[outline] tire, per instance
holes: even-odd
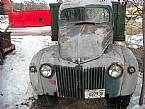
[[[110,107],[116,108],[119,109],[126,109],[130,102],[131,96],[132,95],[129,95],[125,96],[121,96],[113,98],[108,98],[106,99],[107,103],[107,106]]]
[[[38,99],[40,102],[41,107],[51,107],[55,106],[58,102],[58,98],[56,96],[42,95],[38,95]]]
[[[2,51],[0,51],[0,65],[3,65],[4,62],[3,57]]]

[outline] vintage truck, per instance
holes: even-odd
[[[10,37],[11,32],[0,32],[0,65],[2,65],[4,61],[3,62],[5,55],[6,55],[10,52],[15,49],[15,45],[11,43],[11,35]]]
[[[116,107],[119,109],[126,109],[130,101],[131,96],[134,92],[139,72],[138,63],[134,55],[131,50],[125,47],[118,44],[117,41],[125,41],[125,16],[126,8],[125,3],[106,1],[89,0],[89,2],[86,0],[68,0],[67,2],[50,4],[50,8],[52,20],[52,40],[56,43],[51,46],[41,50],[34,56],[30,64],[29,69],[30,80],[34,90],[37,94],[43,106],[44,105],[52,105],[57,102],[59,97],[79,100],[82,99],[106,99],[108,105],[112,107]]]

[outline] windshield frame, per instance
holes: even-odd
[[[102,8],[106,9],[109,15],[109,21],[105,23],[108,23],[108,25],[112,26],[112,9],[110,5],[96,5],[92,4],[94,5],[89,5],[77,7],[66,8],[64,9],[59,12],[60,13],[59,16],[59,24],[61,27],[63,20],[61,18],[61,13],[63,10],[75,8]],[[68,21],[68,23],[76,23],[74,22]]]

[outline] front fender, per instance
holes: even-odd
[[[120,95],[121,93],[121,96],[127,95],[131,95],[135,90],[136,85],[138,77],[139,70],[138,63],[135,56],[130,49],[123,47],[122,46],[122,50],[124,57],[125,65],[124,72],[124,76],[122,85]],[[132,74],[127,71],[129,70],[127,70],[129,66],[131,66],[135,67],[136,70],[135,73]]]
[[[29,71],[30,80],[33,88],[34,90],[37,94],[37,95],[41,95],[45,94],[54,95],[54,92],[56,92],[56,83],[55,85],[56,81],[55,83],[56,78],[56,74],[55,76],[54,74],[52,78],[46,78],[41,75],[39,71],[40,68],[42,64],[48,63],[55,64],[52,62],[57,62],[55,61],[57,56],[55,54],[55,49],[57,49],[57,47],[53,45],[53,46],[48,47],[41,50],[36,54],[33,57],[30,64],[30,68],[31,66],[35,66],[36,67],[36,71],[35,72],[31,72]]]

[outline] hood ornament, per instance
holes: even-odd
[[[82,61],[81,62],[81,58],[77,58],[79,59],[75,60],[75,63],[80,65]]]

